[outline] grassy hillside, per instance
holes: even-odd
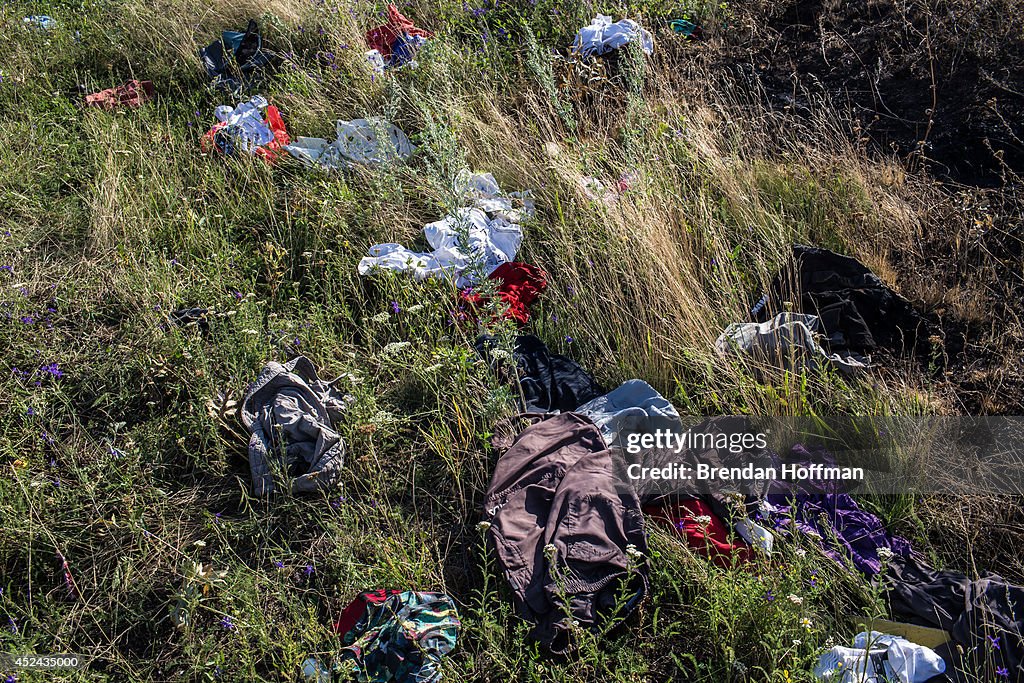
[[[779,559],[752,571],[722,571],[660,531],[652,530],[652,594],[628,625],[587,641],[579,653],[561,661],[543,658],[529,642],[476,526],[496,455],[489,441],[515,411],[514,396],[472,352],[478,328],[454,315],[455,287],[385,274],[361,279],[355,265],[374,242],[422,243],[421,228],[452,207],[451,181],[461,167],[492,172],[506,190],[531,189],[537,206],[519,258],[546,270],[551,283],[528,329],[590,369],[605,386],[642,377],[688,414],[1019,414],[1024,403],[1021,252],[1020,121],[1012,116],[1018,84],[997,69],[1021,64],[1022,17],[1008,2],[895,3],[871,46],[910,74],[946,78],[945,66],[971,63],[996,100],[962,108],[965,122],[989,111],[991,140],[967,126],[959,135],[980,151],[972,175],[930,162],[927,144],[892,151],[891,138],[919,134],[872,124],[860,91],[832,83],[815,44],[844,26],[835,6],[646,1],[600,4],[567,0],[406,2],[401,10],[438,35],[420,52],[418,68],[373,77],[364,64],[363,31],[380,22],[381,3],[355,1],[15,0],[0,7],[0,647],[7,652],[76,652],[89,656],[88,670],[50,674],[17,673],[17,680],[293,680],[306,654],[338,649],[329,623],[357,592],[382,586],[446,591],[457,600],[464,628],[447,668],[448,681],[807,681],[818,652],[857,631],[842,615],[884,613],[876,593],[809,546],[783,544]],[[725,325],[739,319],[795,241],[855,254],[898,291],[942,322],[930,361],[893,360],[855,380],[825,372],[799,375],[766,368],[756,379],[714,355],[713,342]],[[280,108],[291,134],[333,138],[333,120],[385,115],[410,135],[419,149],[407,163],[333,174],[199,151],[217,104],[237,103],[209,87],[196,50],[251,17],[259,19],[266,45],[286,55],[285,66],[259,90]],[[265,362],[306,354],[356,398],[340,428],[348,446],[344,487],[327,495],[252,498],[246,455],[248,436],[232,408]],[[1016,499],[866,501],[944,567],[991,568],[1020,581],[1024,512]],[[574,86],[558,56],[596,11],[636,18],[656,34],[653,58],[628,50],[607,78]],[[81,95],[131,79],[152,79],[158,97],[140,109],[107,112],[80,107]],[[611,184],[631,171],[637,179],[613,206],[589,199],[579,185],[583,175]],[[215,310],[209,333],[169,325],[169,312],[190,305]],[[666,27],[683,14],[702,20],[707,39],[689,42]],[[48,31],[22,24],[28,14],[49,14],[58,24]],[[946,137],[954,124],[933,116],[927,136]],[[778,44],[799,63],[790,80]],[[929,96],[925,108],[952,115]]]

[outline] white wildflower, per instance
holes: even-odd
[[[416,313],[424,309],[424,305],[420,304],[416,304],[407,308],[407,312],[412,313]]]
[[[806,557],[807,553],[806,549],[799,548],[795,550],[795,554],[799,557],[804,558],[802,557]]]
[[[477,530],[484,532],[487,531],[491,527],[491,523],[486,521],[482,521],[477,524]]]
[[[386,312],[382,312],[371,317],[374,322],[379,323],[387,323],[390,317],[390,314]]]
[[[792,644],[794,646],[799,646],[802,644],[802,640],[800,639],[793,639]]]
[[[403,341],[401,342],[393,342],[386,345],[383,349],[383,353],[386,355],[392,355],[397,354],[405,350],[411,346],[411,342]]]
[[[788,594],[788,600],[794,604],[800,605],[804,602],[803,598],[794,594]]]
[[[500,360],[507,360],[512,358],[511,354],[507,351],[502,349],[494,349],[489,353],[493,359]]]
[[[701,526],[707,526],[711,524],[712,518],[708,515],[701,515],[694,517],[694,521]]]
[[[802,617],[799,622],[801,626],[807,630],[811,629],[814,623],[807,617]]]
[[[634,544],[628,544],[625,549],[627,555],[633,558],[637,559],[643,557],[643,553],[637,549]]]
[[[890,548],[882,547],[877,549],[877,554],[881,560],[888,560],[892,559],[894,555],[893,551]]]

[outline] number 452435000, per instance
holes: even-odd
[[[84,658],[79,655],[69,654],[33,654],[29,655],[7,654],[0,654],[0,669],[6,668],[11,669],[29,669],[44,670],[78,668],[84,665]]]

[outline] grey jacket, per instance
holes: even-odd
[[[247,389],[241,408],[242,421],[251,431],[249,458],[254,493],[258,496],[268,495],[274,491],[276,479],[287,484],[293,493],[314,491],[337,484],[344,457],[345,443],[333,426],[346,408],[346,399],[329,382],[320,379],[313,364],[305,357],[300,356],[283,365],[274,361],[268,362],[258,377]]]

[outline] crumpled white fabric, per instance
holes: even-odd
[[[218,105],[214,111],[215,117],[228,125],[220,131],[231,136],[239,148],[247,153],[252,154],[259,147],[267,144],[274,140],[274,133],[263,119],[262,110],[268,106],[268,102],[263,96],[255,96],[248,101],[233,107],[229,105]]]
[[[372,73],[377,74],[383,74],[385,71],[385,61],[382,54],[376,49],[371,49],[365,53],[366,59]]]
[[[834,647],[822,654],[813,672],[819,679],[835,683],[922,683],[937,675],[945,672],[945,663],[939,655],[929,648],[911,642],[901,637],[873,631],[859,633],[854,640],[854,647]]]
[[[714,343],[718,354],[724,357],[732,354],[745,356],[769,362],[781,362],[789,368],[791,358],[798,369],[813,369],[822,360],[828,361],[843,372],[852,373],[868,367],[867,359],[853,355],[828,354],[815,342],[815,333],[821,329],[817,316],[784,312],[763,323],[734,323],[729,325]]]
[[[500,265],[514,260],[523,240],[522,228],[519,223],[534,214],[534,206],[528,192],[504,194],[491,174],[470,173],[464,170],[457,175],[453,188],[467,206],[458,208],[442,219],[426,225],[423,231],[432,252],[414,252],[397,243],[375,244],[357,266],[360,275],[365,275],[375,268],[411,273],[420,280],[430,277],[453,279],[460,289],[484,279]]]
[[[653,39],[650,33],[634,21],[629,19],[624,19],[613,23],[610,16],[598,14],[590,24],[579,30],[572,44],[572,52],[585,56],[596,55],[601,55],[617,49],[634,40],[638,40],[643,51],[648,55],[652,54],[654,49]]]
[[[283,146],[291,155],[307,165],[326,169],[339,170],[354,163],[373,165],[408,158],[415,149],[404,132],[384,119],[375,117],[368,119],[336,120],[336,138],[333,143],[321,138],[299,137],[291,144]]]
[[[756,523],[748,517],[737,520],[734,524],[734,528],[741,538],[751,546],[769,555],[772,553],[773,547],[774,537],[770,530]]]

